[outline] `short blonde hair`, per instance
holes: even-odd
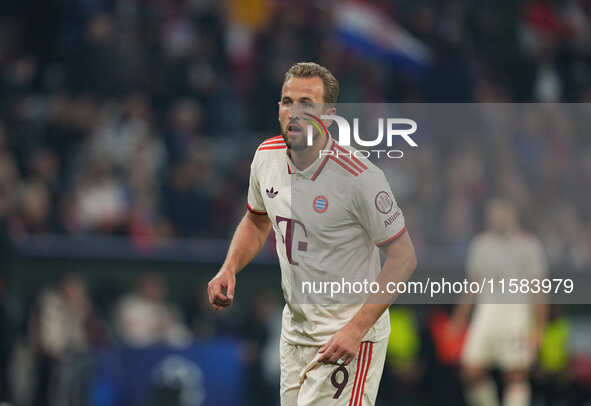
[[[339,95],[339,83],[332,73],[326,68],[314,62],[299,62],[289,68],[285,75],[284,83],[293,77],[302,78],[320,77],[323,82],[324,88],[324,102],[330,104],[336,103]]]

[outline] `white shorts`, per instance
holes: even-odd
[[[317,361],[321,354],[318,353],[320,346],[308,346],[288,344],[282,337],[280,345],[281,381],[280,387],[281,406],[310,406],[314,405],[329,406],[374,406],[385,361],[387,346],[387,339],[376,342],[365,341],[361,343],[359,351],[353,360],[346,366],[322,363]]]
[[[527,317],[513,317],[509,312],[503,321],[488,317],[477,317],[471,324],[468,330],[466,341],[462,354],[462,364],[466,366],[473,366],[485,368],[492,367],[498,367],[503,370],[522,369],[528,369],[532,363],[534,356],[529,321]]]

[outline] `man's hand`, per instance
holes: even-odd
[[[347,366],[355,356],[362,340],[371,327],[386,310],[394,299],[390,293],[387,298],[379,294],[371,296],[350,321],[330,338],[328,342],[318,351],[322,354],[318,361],[329,363],[338,363],[339,359]],[[388,282],[406,281],[412,273],[416,267],[416,255],[408,232],[404,232],[401,236],[384,247],[386,260],[377,279],[380,286],[384,286]]]
[[[355,357],[360,347],[360,344],[364,334],[357,328],[349,324],[347,324],[333,335],[329,340],[318,352],[322,354],[319,360],[321,362],[337,364],[341,364],[339,360],[343,361],[342,365],[348,365]]]
[[[235,286],[235,273],[226,268],[222,268],[218,273],[208,284],[208,294],[210,303],[216,311],[232,305]]]
[[[233,301],[236,274],[248,264],[261,250],[264,246],[272,226],[270,219],[267,215],[258,215],[247,211],[236,230],[228,251],[225,262],[218,273],[208,284],[208,292],[209,302],[215,310],[220,310],[231,305]]]

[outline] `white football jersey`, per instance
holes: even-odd
[[[462,362],[467,365],[473,365],[481,367],[498,366],[503,370],[524,369],[529,367],[534,358],[535,350],[531,343],[531,328],[535,319],[531,296],[525,294],[501,295],[499,281],[504,280],[506,292],[509,288],[509,281],[513,279],[519,282],[523,280],[540,279],[547,277],[547,266],[543,249],[538,239],[531,235],[519,233],[508,236],[501,236],[487,231],[475,237],[470,246],[467,259],[467,272],[471,280],[481,281],[485,278],[493,280],[495,292],[491,292],[488,283],[479,298],[471,321],[462,356]]]
[[[287,147],[281,135],[266,140],[259,146],[252,162],[248,195],[248,209],[255,214],[266,215],[270,218],[276,237],[276,248],[281,269],[283,291],[286,302],[283,314],[282,335],[288,343],[303,345],[322,345],[337,331],[353,318],[365,301],[365,295],[353,293],[332,298],[327,291],[311,294],[303,288],[304,282],[317,282],[317,288],[322,281],[374,281],[381,270],[379,247],[391,242],[405,231],[404,217],[381,170],[366,159],[354,157],[350,150],[340,146],[329,136],[325,147],[317,159],[306,169],[299,172],[287,154]],[[368,332],[363,340],[378,341],[388,336],[390,329],[387,310]]]
[[[492,293],[488,284],[478,299],[479,303],[476,309],[476,316],[486,318],[491,322],[507,323],[510,318],[530,323],[532,313],[531,303],[532,299],[530,295],[516,294],[512,296],[508,293],[510,279],[516,279],[519,283],[523,280],[542,279],[547,277],[547,263],[541,242],[532,235],[520,232],[507,236],[502,236],[489,232],[485,232],[476,236],[471,243],[468,252],[466,267],[467,274],[471,280],[481,281],[485,278],[493,281],[494,289]],[[500,280],[504,280],[505,294],[501,293]]]

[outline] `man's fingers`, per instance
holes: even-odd
[[[212,285],[212,292],[214,297],[214,301],[221,302],[225,302],[229,300],[227,296],[223,293],[223,288],[226,287],[225,281],[221,280],[216,280]]]
[[[322,354],[319,358],[318,361],[322,362],[326,362],[331,356],[334,351],[331,344],[329,343],[327,343],[323,348]]]
[[[215,282],[212,285],[213,294],[216,296],[220,294],[224,294],[222,292],[222,290],[224,286],[224,282],[216,278]]]
[[[225,307],[230,305],[231,303],[232,305],[232,301],[220,293],[214,297],[213,302],[219,306],[223,306]]]
[[[345,357],[346,351],[334,345],[330,345],[325,350],[319,358],[318,361],[320,362],[331,363],[336,364],[338,360],[342,358],[344,361]]]
[[[212,299],[210,301],[212,305],[216,305],[220,307],[225,307],[231,304],[231,300],[226,297],[221,291],[219,288],[217,292],[215,292],[215,288],[213,288],[212,291],[211,295],[210,295]]]
[[[347,365],[354,359],[355,355],[351,353],[344,348],[333,347],[333,351],[330,357],[325,357],[327,358],[325,362],[330,363],[338,364]],[[340,364],[339,361],[343,361]]]
[[[344,364],[345,366],[349,364],[354,358],[354,356],[348,356],[348,358],[347,356],[345,360],[344,358]]]
[[[331,355],[327,362],[335,364],[337,364],[339,359],[342,359],[344,356],[345,351],[341,349],[342,350],[338,350]]]
[[[223,308],[231,305],[233,299],[235,287],[235,280],[232,274],[218,273],[218,275],[208,283],[208,295],[209,301],[213,308],[217,310],[222,310]]]
[[[227,296],[230,300],[233,299],[235,286],[235,279],[233,278],[229,278],[228,282],[227,291]]]
[[[221,306],[225,307],[231,304],[231,300],[226,298],[222,296],[216,296],[214,299],[213,303],[219,306]]]
[[[217,292],[214,297],[214,301],[223,302],[228,302],[231,300],[221,292]]]
[[[220,292],[216,294],[215,292],[215,288],[216,284],[215,283],[209,286],[208,287],[208,293],[209,301],[212,306],[216,304],[219,305],[217,306],[222,305],[225,300],[227,300]]]
[[[208,284],[207,288],[208,300],[209,298],[209,303],[213,305],[213,301],[214,301],[212,290],[210,284]]]

